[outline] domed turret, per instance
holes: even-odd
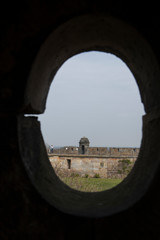
[[[80,139],[79,144],[79,154],[87,154],[87,151],[90,143],[88,139],[89,138],[84,137]]]
[[[79,143],[84,144],[89,144],[89,142],[88,138],[84,137],[80,139]]]

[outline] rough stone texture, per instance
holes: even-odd
[[[79,147],[75,146],[67,146],[59,148],[53,148],[52,153],[55,154],[67,154],[71,155],[76,154],[80,155],[82,154],[90,156],[91,155],[96,155],[110,157],[129,157],[129,158],[133,157],[137,157],[139,153],[139,148],[125,148],[107,147],[90,147],[89,144],[89,140],[86,141],[86,139],[82,138],[79,143]],[[50,155],[51,152],[49,147],[47,147],[47,151]],[[84,146],[83,152],[82,150],[82,146]]]
[[[83,177],[87,174],[91,177],[98,173],[100,177],[107,178],[116,178],[114,177],[120,178],[124,176],[117,173],[120,168],[119,160],[129,159],[133,165],[134,165],[139,153],[139,148],[118,148],[96,147],[90,147],[88,138],[83,137],[79,142],[79,147],[65,146],[67,147],[57,148],[53,149],[52,153],[49,152],[48,156],[51,163],[57,174],[61,174],[62,176],[66,175],[68,176],[74,173],[78,174]],[[82,148],[83,145],[83,150]]]
[[[99,174],[100,177],[105,178],[113,178],[117,177],[118,178],[122,178],[123,176],[122,174],[118,174],[118,170],[120,170],[119,165],[119,161],[127,158],[121,158],[123,157],[116,158],[110,157],[90,156],[92,157],[86,156],[70,155],[66,156],[60,155],[54,155],[52,154],[48,156],[51,163],[51,164],[57,173],[60,174],[69,176],[73,173],[76,173],[83,177],[87,174],[90,178],[95,176],[95,174]],[[134,164],[136,160],[136,157],[126,157]],[[70,165],[69,167],[68,160],[70,161]]]
[[[146,55],[144,64],[134,66],[138,61],[139,52],[135,51],[135,59],[126,59],[128,64],[133,70],[138,68],[135,74],[136,79],[138,76],[138,72],[145,72],[143,80],[149,79],[144,84],[137,79],[145,106],[146,111],[148,114],[145,118],[143,134],[143,146],[140,152],[140,156],[146,159],[146,162],[138,161],[135,165],[134,179],[123,192],[127,197],[122,199],[119,196],[121,191],[117,190],[117,194],[115,198],[110,191],[113,202],[120,206],[116,214],[111,208],[109,215],[98,218],[80,216],[80,210],[77,216],[59,210],[47,202],[35,188],[33,184],[29,178],[23,163],[18,143],[17,124],[17,113],[36,113],[36,111],[31,105],[24,106],[24,93],[26,89],[27,81],[34,60],[41,46],[45,40],[52,31],[75,17],[87,14],[112,16],[122,20],[135,28],[149,44],[158,62],[157,69],[159,69],[160,57],[160,43],[159,28],[160,24],[159,7],[153,2],[146,2],[142,5],[135,1],[124,4],[120,1],[116,3],[112,1],[108,2],[82,0],[80,1],[39,1],[33,0],[20,2],[12,1],[8,2],[3,1],[0,8],[1,28],[0,71],[1,125],[1,147],[0,172],[0,239],[76,239],[110,239],[114,240],[121,239],[143,239],[147,240],[154,239],[159,239],[160,233],[160,194],[159,190],[160,180],[160,167],[159,163],[160,153],[160,147],[159,143],[160,135],[160,116],[159,112],[160,106],[160,79],[156,71],[152,71],[154,64],[150,64],[147,71],[144,67],[147,62],[152,62],[153,58]],[[134,204],[130,204],[130,188],[135,185],[135,192],[134,197],[137,198]],[[34,89],[34,94],[37,95],[38,87],[41,84],[39,78]],[[103,195],[104,203],[108,201],[109,195]],[[140,43],[135,38],[134,43],[135,49]],[[129,176],[124,183],[125,184],[133,176]],[[126,208],[122,207],[121,202],[125,202]],[[144,178],[144,182],[140,182],[142,175]],[[98,212],[99,204],[94,210]],[[79,204],[84,203],[81,198]],[[128,36],[124,36],[127,42]],[[65,43],[67,39],[61,39]],[[117,54],[121,49],[117,48]],[[36,151],[40,147],[36,145]],[[120,33],[122,29],[118,26]],[[55,47],[58,48],[58,40],[57,43]],[[102,212],[106,212],[104,207]],[[43,95],[45,103],[45,94]],[[41,112],[38,108],[37,112]],[[107,207],[110,209],[111,205]]]
[[[137,157],[139,153],[139,148],[115,148],[109,147],[111,148],[103,147],[88,147],[87,150],[88,151],[84,154],[89,156],[91,155],[95,155],[111,157]],[[79,154],[79,147],[75,147],[67,146],[66,147],[58,148],[53,149],[53,154],[67,154],[72,155]],[[49,150],[48,153],[50,153]]]

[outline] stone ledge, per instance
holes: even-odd
[[[63,157],[72,157],[87,158],[133,158],[137,159],[137,156],[122,156],[124,155],[120,156],[112,155],[114,156],[99,155],[84,155],[70,154],[48,154],[48,157],[56,156]]]

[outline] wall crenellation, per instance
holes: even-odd
[[[139,148],[132,148],[100,147],[89,147],[89,140],[85,137],[79,141],[79,147],[72,146],[68,146],[52,150],[48,155],[51,163],[54,169],[62,172],[62,174],[69,175],[75,173],[81,176],[85,176],[86,174],[92,177],[97,174],[101,177],[108,178],[123,177],[123,174],[119,174],[120,166],[122,161],[129,160],[130,164],[133,166],[138,156],[139,152]]]
[[[116,157],[123,156],[134,156],[136,157],[139,153],[139,148],[120,148],[112,147],[108,148],[104,147],[89,147],[87,151],[84,155],[104,155],[110,157],[114,156],[112,157],[118,156]],[[68,146],[60,148],[54,149],[53,148],[53,152],[48,152],[51,154],[65,154],[78,155],[79,153],[79,147],[75,147]],[[80,155],[82,155],[81,153]]]

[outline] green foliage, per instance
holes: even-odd
[[[70,177],[75,178],[75,177],[79,177],[79,174],[77,173],[71,173]]]
[[[97,172],[94,176],[94,178],[100,178],[100,176]]]
[[[127,165],[130,165],[131,163],[132,162],[128,159],[122,159],[124,160],[119,160],[119,164],[120,163]]]
[[[85,178],[88,178],[90,176],[87,174],[85,174]]]
[[[128,159],[122,159],[124,160],[120,160],[118,161],[119,165],[118,168],[118,172],[119,174],[123,174],[124,176],[128,175],[128,174],[131,170],[133,166],[133,163]]]

